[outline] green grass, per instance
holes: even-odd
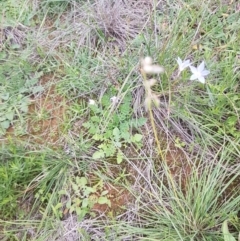
[[[240,195],[238,185],[239,178],[240,134],[239,53],[240,45],[239,4],[235,1],[216,0],[212,1],[146,1],[150,4],[141,5],[141,1],[117,1],[111,5],[107,0],[97,1],[39,1],[21,0],[17,5],[11,0],[0,2],[1,27],[0,32],[0,207],[0,237],[4,240],[153,240],[236,241],[240,231],[239,208]],[[190,80],[191,72],[189,67],[180,73],[176,61],[177,57],[190,60],[193,66],[197,66],[204,60],[206,69],[210,71],[205,84]],[[155,64],[164,67],[164,74],[146,74],[140,60],[147,56],[151,56]],[[88,100],[94,100],[97,105],[90,105]],[[152,78],[156,79],[154,84],[147,82]],[[115,96],[115,101],[110,100]]]

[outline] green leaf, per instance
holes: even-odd
[[[102,135],[96,134],[95,135],[94,134],[92,138],[97,141],[102,140],[103,140],[103,139]]]
[[[8,129],[10,125],[10,122],[7,120],[3,121],[0,123],[0,124],[3,129]]]
[[[67,195],[67,191],[65,190],[60,190],[58,193],[58,195]]]
[[[31,89],[31,90],[33,94],[35,94],[43,91],[44,89],[44,87],[42,86],[36,86]]]
[[[0,116],[0,122],[5,121],[6,120],[6,116],[4,115],[5,116]]]
[[[117,154],[117,163],[120,164],[123,160],[123,155],[121,151],[119,150]]]
[[[105,155],[105,154],[103,150],[98,150],[100,151],[96,151],[93,155],[92,158],[95,159],[99,159],[104,157]]]
[[[71,200],[68,200],[66,204],[66,206],[69,210],[71,207]]]
[[[14,113],[15,115],[14,111],[12,111],[5,114],[5,115],[8,120],[12,121],[14,117]]]
[[[113,135],[116,141],[117,139],[117,142],[120,138],[120,132],[118,128],[116,126],[113,130]]]
[[[29,112],[28,111],[28,104],[24,103],[22,103],[20,107],[20,110],[25,113]]]
[[[113,143],[109,143],[111,144],[105,145],[103,146],[103,150],[106,156],[106,157],[110,157],[114,155],[116,151],[116,148]]]
[[[143,117],[141,117],[132,121],[132,125],[136,128],[138,128],[142,126],[146,123],[147,119]]]
[[[89,203],[89,202],[88,198],[84,198],[82,201],[82,208],[84,208],[88,207]]]
[[[59,209],[63,206],[62,203],[58,203],[54,208],[55,210]]]
[[[140,142],[142,140],[143,136],[140,134],[136,134],[132,137],[132,141],[135,142]]]
[[[1,94],[0,98],[6,101],[6,99],[7,101],[9,97],[9,93],[3,93],[5,94]]]
[[[89,194],[94,193],[96,192],[96,188],[92,187],[86,187],[83,194],[85,195],[83,196],[89,196]]]
[[[100,122],[100,118],[97,116],[92,116],[91,119],[91,121],[98,123]]]
[[[101,194],[101,196],[103,196],[109,193],[109,191],[108,190],[104,190]]]
[[[129,132],[123,132],[122,131],[121,136],[125,141],[130,142],[131,142],[131,137]]]
[[[99,197],[98,202],[100,204],[107,204],[110,208],[111,206],[111,204],[110,200],[106,197]]]
[[[118,148],[121,148],[122,147],[122,143],[120,142],[115,142],[115,146]]]
[[[227,220],[225,220],[222,225],[222,230],[224,237],[224,241],[236,241],[236,239],[231,235],[233,234],[230,234],[228,227]]]
[[[81,187],[85,187],[87,185],[88,181],[86,177],[80,177],[82,178],[77,177],[76,179],[76,183]]]
[[[86,122],[82,124],[82,126],[88,129],[91,127],[91,123],[90,122]]]
[[[72,187],[74,191],[78,191],[79,190],[79,186],[74,183],[72,183]]]

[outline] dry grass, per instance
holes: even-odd
[[[42,46],[42,48],[50,54],[53,54],[59,48],[67,48],[72,42],[76,42],[79,48],[86,45],[93,48],[102,45],[107,45],[108,47],[118,45],[122,50],[126,48],[127,41],[134,38],[137,35],[147,26],[149,18],[150,18],[154,1],[149,1],[145,0],[137,1],[132,0],[128,1],[120,1],[100,0],[93,3],[89,1],[83,3],[81,2],[71,1],[69,5],[69,11],[65,11],[56,17],[59,23],[57,26],[55,22],[46,22],[45,17],[42,21],[41,26],[36,32],[37,38],[35,38],[37,45]]]

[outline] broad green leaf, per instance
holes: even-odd
[[[83,193],[85,195],[83,196],[88,196],[92,193],[95,193],[96,192],[96,188],[92,187],[86,187]]]
[[[101,194],[101,196],[103,196],[109,193],[109,191],[108,190],[104,190]]]
[[[115,140],[119,140],[120,138],[120,132],[118,128],[116,126],[113,130],[113,135],[115,139]]]
[[[86,177],[80,177],[82,178],[77,177],[76,180],[77,184],[81,187],[85,187],[87,185],[88,181]]]
[[[129,132],[123,132],[122,131],[121,136],[125,141],[130,142],[131,141],[131,137]]]
[[[0,124],[3,129],[5,129],[9,128],[10,124],[11,123],[7,120],[4,121],[3,120]]]
[[[121,148],[122,147],[122,143],[120,142],[115,142],[115,146],[118,148]]]
[[[100,204],[107,204],[110,208],[111,206],[111,204],[110,200],[106,197],[99,197],[98,202]]]
[[[79,190],[79,186],[74,183],[72,183],[72,187],[74,191],[78,191]]]
[[[116,148],[113,143],[111,143],[109,144],[104,146],[103,149],[105,153],[106,157],[110,157],[114,155],[116,151]]]
[[[86,122],[82,124],[82,126],[88,129],[91,127],[91,123],[90,122]]]
[[[82,216],[82,209],[80,207],[76,207],[75,210],[77,214],[77,215]]]
[[[4,93],[2,94],[1,94],[0,98],[4,100],[8,100],[9,96],[9,93]]]
[[[123,155],[121,151],[118,151],[117,156],[117,163],[120,164],[123,160]]]
[[[227,220],[225,220],[222,225],[222,230],[224,238],[224,241],[236,241],[236,239],[231,235],[233,234],[230,234],[228,227]]]
[[[140,142],[142,140],[143,136],[140,134],[136,134],[132,137],[132,141],[135,142]]]
[[[54,208],[55,210],[59,209],[64,205],[62,203],[58,203]]]
[[[6,116],[5,115],[0,117],[0,122],[2,122],[6,120]]]
[[[60,190],[58,193],[58,195],[67,195],[67,191],[65,190]]]
[[[100,118],[97,116],[92,116],[91,119],[91,121],[98,123],[100,122]]]
[[[93,155],[92,158],[95,159],[99,159],[104,157],[105,156],[105,152],[104,154],[103,150],[98,150],[100,151],[96,151]]]
[[[20,109],[21,111],[25,113],[28,112],[28,104],[24,103],[22,103]]]
[[[102,140],[103,139],[102,135],[96,134],[95,135],[94,134],[92,138],[97,141]]]
[[[31,89],[31,90],[33,94],[34,94],[44,91],[44,87],[42,86],[36,86]]]
[[[12,121],[14,117],[14,113],[15,115],[14,111],[12,111],[5,114],[5,116],[6,116],[8,120]]]
[[[78,198],[74,198],[73,202],[75,206],[79,206],[81,202],[82,201]]]
[[[82,208],[84,208],[88,207],[89,202],[88,198],[84,198],[82,201]]]
[[[66,204],[66,206],[69,210],[71,206],[71,200],[68,200]]]

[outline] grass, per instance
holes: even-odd
[[[23,0],[17,5],[8,0],[0,4],[1,13],[0,44],[0,144],[0,237],[4,240],[67,240],[194,240],[220,241],[237,240],[240,231],[239,212],[239,180],[240,132],[239,111],[240,107],[239,84],[239,50],[240,46],[239,5],[236,1],[217,0],[200,2],[195,0],[183,1],[109,1],[105,0],[83,1],[53,1]],[[189,59],[193,66],[197,66],[204,60],[206,69],[210,71],[205,83],[190,81],[191,71],[187,68],[180,72],[176,60],[178,56],[183,60]],[[148,73],[141,61],[147,56],[151,56],[155,67],[162,66],[164,73]]]

